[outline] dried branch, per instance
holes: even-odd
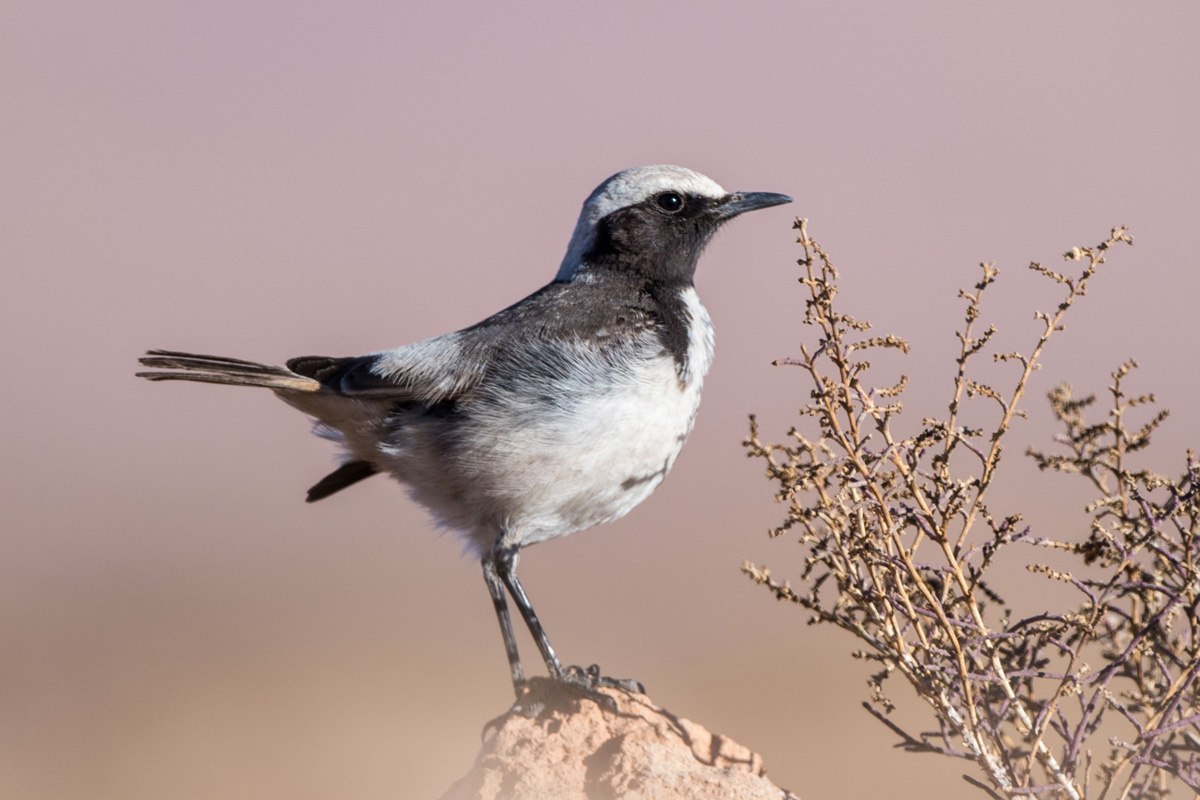
[[[1129,454],[1144,449],[1168,412],[1131,422],[1155,397],[1126,394],[1125,382],[1136,363],[1126,362],[1114,373],[1106,419],[1088,421],[1095,397],[1078,398],[1064,385],[1049,394],[1064,450],[1028,453],[1040,469],[1082,475],[1095,490],[1086,541],[1036,538],[1019,514],[996,515],[986,502],[1003,456],[1003,443],[1045,348],[1114,245],[1133,243],[1125,228],[1117,228],[1098,246],[1072,248],[1065,257],[1083,267],[1072,274],[1030,264],[1061,292],[1053,310],[1034,314],[1041,325],[1028,354],[992,352],[990,361],[1018,368],[1006,387],[974,378],[975,360],[990,352],[995,326],[981,327],[982,300],[1000,273],[992,264],[983,264],[980,282],[959,294],[966,302],[952,392],[945,416],[925,418],[918,433],[898,439],[891,427],[909,378],[877,388],[867,383],[863,353],[875,348],[909,349],[901,337],[867,335],[871,325],[835,309],[838,274],[827,253],[808,236],[806,220],[797,220],[805,296],[804,322],[816,329],[816,342],[778,364],[800,368],[811,388],[800,414],[812,420],[815,432],[788,431],[786,444],[765,443],[752,416],[748,455],[762,459],[788,516],[771,534],[797,533],[804,558],[793,582],[777,580],[767,568],[746,564],[743,571],[778,597],[807,609],[813,623],[834,625],[855,635],[865,647],[857,655],[882,665],[872,679],[872,714],[898,736],[904,749],[971,759],[981,773],[966,780],[994,797],[1098,798],[1167,796],[1171,787],[1200,787],[1200,669],[1197,568],[1200,558],[1200,470],[1190,450],[1184,475],[1175,481],[1129,464]],[[1034,563],[1031,570],[1076,589],[1079,605],[1016,619],[986,578],[997,552],[1016,546],[1051,548],[1076,560],[1068,571]],[[895,674],[930,708],[941,737],[913,736],[885,718],[894,706],[883,686]],[[993,422],[980,430],[960,425],[964,404],[975,401],[994,410]],[[1091,761],[1102,724],[1106,732],[1125,726],[1109,746],[1107,759]]]

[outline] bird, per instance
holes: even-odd
[[[279,367],[247,360],[167,350],[147,350],[138,376],[153,381],[179,380],[266,388],[314,420],[314,432],[340,445],[343,463],[308,490],[307,502],[322,500],[379,473],[396,478],[441,527],[455,531],[479,560],[502,634],[514,691],[519,702],[527,683],[508,607],[511,598],[537,646],[550,678],[598,696],[598,687],[645,691],[638,681],[604,676],[597,667],[563,667],[516,573],[522,548],[618,519],[647,498],[668,474],[695,422],[703,383],[714,354],[713,325],[693,286],[697,261],[718,228],[745,212],[793,202],[787,195],[765,192],[728,192],[706,175],[678,166],[652,165],[620,171],[600,184],[586,199],[554,280],[525,298],[468,328],[388,350],[350,357],[301,356]]]

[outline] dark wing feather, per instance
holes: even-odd
[[[372,464],[366,461],[358,460],[346,463],[325,477],[308,490],[306,502],[316,502],[371,476],[376,474],[380,471]]]

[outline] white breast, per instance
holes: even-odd
[[[668,353],[641,363],[620,392],[599,392],[587,398],[567,426],[552,422],[543,433],[559,439],[556,448],[535,455],[520,481],[519,493],[525,496],[511,523],[523,545],[566,534],[621,517],[649,496],[666,476],[692,429],[700,401],[702,384],[713,357],[713,332],[710,319],[691,287],[683,295],[689,316],[689,346],[686,361],[680,366]]]

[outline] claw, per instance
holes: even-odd
[[[629,679],[613,678],[602,675],[597,664],[586,668],[571,666],[562,669],[557,678],[530,678],[523,691],[508,713],[514,713],[529,718],[536,718],[549,709],[556,708],[568,713],[571,705],[581,700],[591,701],[604,710],[615,715],[620,712],[618,699],[603,690],[615,690],[625,693],[644,693],[644,688],[640,682]],[[485,727],[485,736],[488,729],[498,726],[506,715],[502,715]]]
[[[567,669],[565,678],[572,681],[583,680],[590,688],[610,688],[632,693],[646,693],[643,684],[636,680],[625,678],[618,678],[602,675],[598,665],[594,664],[585,669],[577,666],[572,666]]]
[[[617,701],[609,695],[598,690],[604,688],[617,690],[629,693],[644,693],[644,686],[639,682],[632,679],[615,678],[602,675],[598,665],[594,664],[585,669],[573,665],[565,669],[560,680],[564,683],[576,688],[583,696],[605,709],[615,714],[619,711]]]
[[[645,694],[645,689],[642,683],[634,679],[626,678],[618,678],[596,674],[595,686],[602,688],[608,688],[617,689],[625,692],[632,693]]]

